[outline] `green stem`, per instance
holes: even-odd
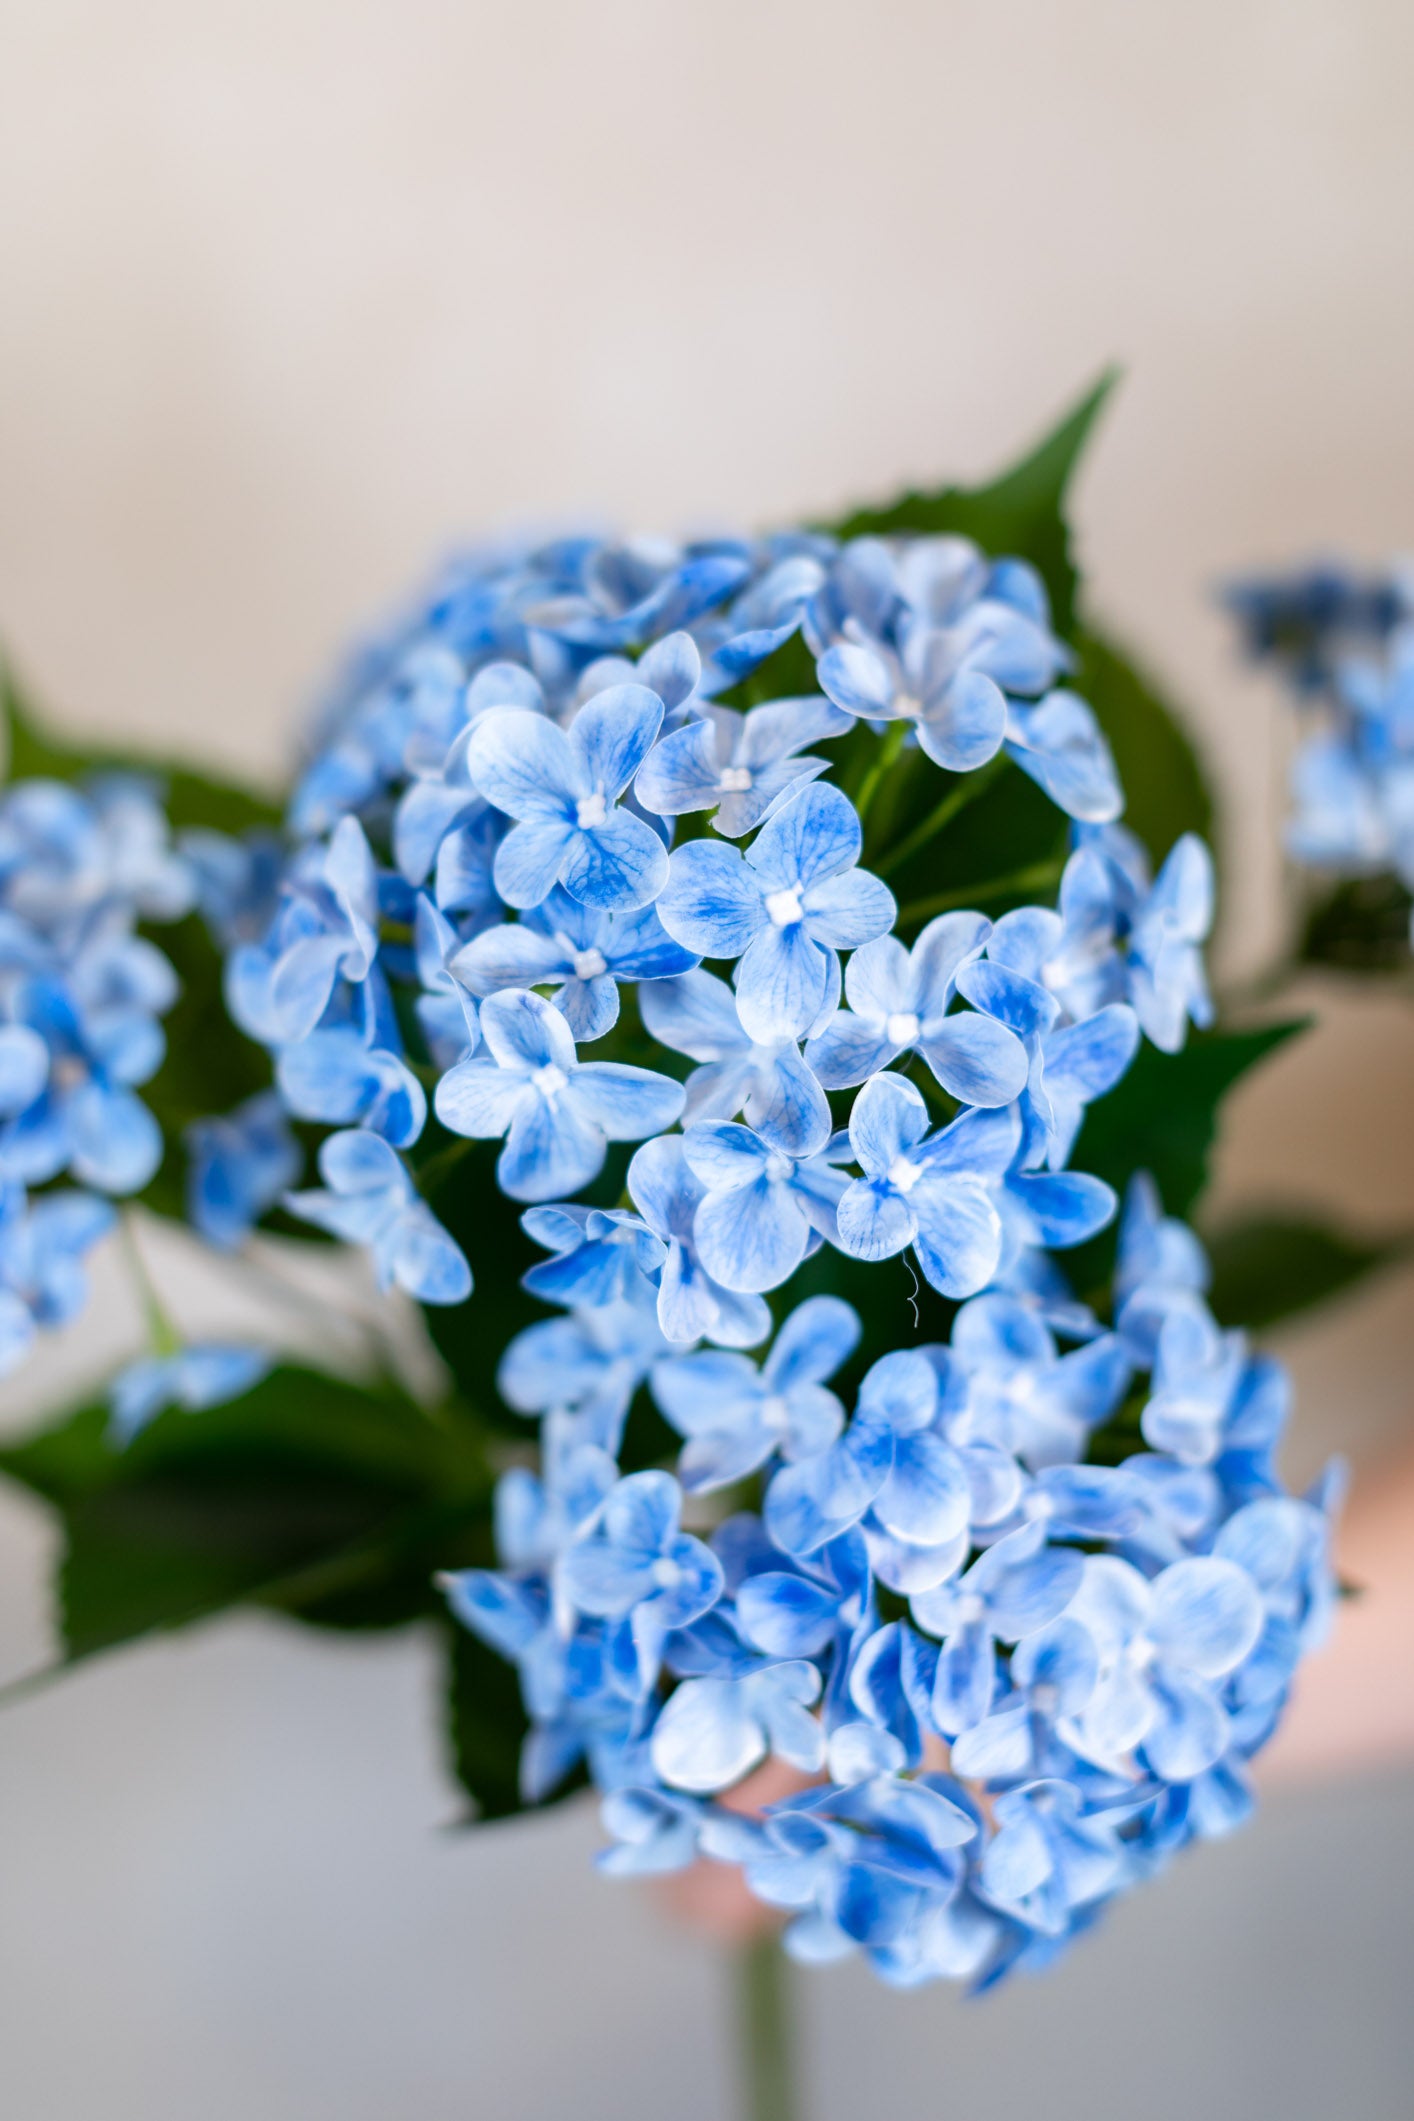
[[[1034,864],[1007,874],[912,902],[903,908],[898,917],[899,927],[928,920],[936,914],[1006,896],[1019,896],[1030,891],[1044,889],[1058,883],[1064,865],[1060,859]]]
[[[873,862],[875,874],[886,877],[922,848],[957,815],[982,794],[1008,762],[1006,754],[999,751],[993,759],[967,775],[945,795],[935,807],[884,859]]]
[[[776,1934],[771,1933],[739,1948],[736,1958],[738,2040],[742,2078],[741,2121],[798,2121],[793,2079],[789,1966]]]
[[[882,780],[902,749],[910,730],[910,723],[904,718],[892,723],[878,745],[877,751],[866,772],[855,800],[855,809],[862,825]]]
[[[143,1312],[152,1353],[160,1357],[169,1356],[179,1351],[184,1343],[161,1302],[151,1278],[130,1216],[124,1213],[119,1220],[120,1237],[131,1275]]]

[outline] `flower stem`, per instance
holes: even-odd
[[[1064,864],[1060,858],[1034,864],[1007,874],[912,902],[901,909],[898,919],[898,927],[925,921],[942,912],[1003,897],[1019,896],[1030,891],[1046,889],[1059,881]]]
[[[853,805],[862,825],[865,820],[875,795],[885,775],[903,747],[911,726],[907,719],[900,719],[891,723],[878,745],[876,752],[862,781]]]
[[[738,1948],[735,1964],[737,2032],[741,2073],[741,2121],[799,2121],[793,2081],[789,1965],[776,1934],[770,1933]]]
[[[886,877],[924,847],[961,811],[982,794],[1008,762],[1006,754],[999,751],[993,759],[969,773],[953,786],[929,814],[883,859],[874,863],[875,874]]]

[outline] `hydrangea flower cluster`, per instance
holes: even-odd
[[[370,1249],[379,1279],[430,1305],[474,1303],[471,1266],[418,1187],[429,1141],[443,1171],[463,1141],[498,1141],[497,1181],[543,1254],[524,1286],[556,1312],[512,1339],[498,1373],[506,1404],[540,1423],[539,1467],[508,1470],[495,1498],[500,1567],[446,1578],[452,1610],[517,1667],[530,1724],[521,1777],[532,1802],[584,1767],[604,1792],[611,1872],[663,1871],[700,1858],[736,1864],[805,1959],[862,1949],[886,1980],[993,1976],[1045,1956],[1186,1840],[1232,1826],[1250,1805],[1245,1773],[1329,1607],[1325,1491],[1297,1502],[1273,1470],[1286,1397],[1280,1373],[1212,1320],[1197,1243],[1138,1182],[1125,1208],[1113,1322],[1076,1298],[1051,1255],[1095,1237],[1117,1212],[1111,1187],[1071,1163],[1087,1105],[1121,1080],[1143,1038],[1170,1052],[1211,1015],[1201,952],[1213,911],[1208,850],[1186,835],[1152,877],[1095,715],[1063,682],[1069,662],[1035,571],[952,537],[847,540],[809,534],[682,544],[575,539],[473,555],[358,660],[331,702],[291,808],[292,853],[214,841],[201,850],[202,906],[226,945],[230,1012],[273,1056],[279,1111],[325,1128],[317,1189],[289,1192],[274,1105],[214,1121],[198,1141],[197,1217],[233,1243],[277,1191],[294,1214]],[[1009,758],[1071,821],[1058,905],[912,918],[865,859],[864,822],[881,774],[904,755],[958,776]],[[779,1293],[821,1251],[868,1264],[903,1255],[956,1312],[947,1344],[914,1336],[839,1390],[862,1335],[857,1309],[837,1296]],[[800,1792],[752,1816],[729,1795],[770,1754],[798,1771]],[[682,1448],[654,1463],[625,1441],[630,1408],[647,1399]],[[762,698],[778,650],[807,653],[816,688]],[[585,1203],[615,1144],[634,1145],[618,1198]],[[871,729],[875,763],[830,777]]]
[[[137,931],[139,921],[171,922],[190,908],[194,887],[189,866],[175,850],[154,788],[132,777],[109,775],[82,789],[47,779],[23,780],[0,793],[0,1377],[22,1362],[40,1328],[58,1326],[76,1315],[86,1296],[85,1256],[113,1223],[112,1197],[134,1194],[150,1181],[162,1157],[161,1129],[138,1093],[164,1058],[163,1016],[177,997],[176,975],[160,948]]]
[[[1233,585],[1226,594],[1252,656],[1274,662],[1290,685],[1309,725],[1292,765],[1293,811],[1287,827],[1287,846],[1298,864],[1346,878],[1392,873],[1414,894],[1414,576],[1407,566],[1367,578],[1331,564],[1284,577],[1256,578]]]

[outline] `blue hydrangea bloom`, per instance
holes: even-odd
[[[746,853],[708,841],[695,841],[675,851],[657,910],[668,933],[700,956],[738,959],[737,998],[742,1025],[753,1042],[765,1045],[809,1032],[838,993],[838,950],[864,944],[887,931],[896,913],[892,895],[878,879],[856,868],[863,842],[858,819],[844,794],[828,785],[814,785],[797,794],[771,815]]]
[[[434,1102],[439,1120],[454,1133],[475,1138],[508,1137],[497,1167],[498,1184],[511,1199],[546,1202],[578,1190],[601,1170],[609,1140],[637,1140],[670,1127],[681,1112],[684,1094],[680,1085],[652,1071],[616,1063],[580,1063],[566,1018],[535,992],[509,989],[489,997],[481,1007],[481,1030],[487,1054],[462,1060],[441,1079]]]

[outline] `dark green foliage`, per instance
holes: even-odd
[[[1136,1169],[1148,1169],[1156,1180],[1167,1213],[1186,1218],[1207,1180],[1209,1154],[1216,1136],[1219,1104],[1233,1084],[1256,1064],[1307,1027],[1307,1020],[1295,1020],[1238,1032],[1191,1034],[1183,1051],[1169,1056],[1144,1042],[1128,1074],[1112,1092],[1089,1107],[1071,1162],[1073,1168],[1099,1175],[1121,1190]]]
[[[481,1428],[458,1409],[432,1416],[393,1387],[371,1388],[285,1366],[237,1401],[193,1415],[169,1409],[124,1451],[108,1443],[106,1406],[88,1405],[51,1430],[0,1449],[0,1470],[49,1501],[60,1514],[65,1542],[58,1583],[64,1651],[72,1661],[154,1630],[180,1626],[239,1602],[255,1602],[325,1626],[388,1626],[436,1609],[432,1570],[489,1555],[489,1473]]]
[[[1062,509],[1068,483],[1095,422],[1118,376],[1110,369],[1022,461],[985,486],[970,489],[950,487],[928,491],[911,490],[889,504],[858,509],[838,521],[821,526],[840,536],[957,533],[971,537],[990,555],[1024,557],[1036,567],[1048,586],[1056,628],[1067,637],[1074,621],[1078,577]]]
[[[1411,969],[1410,919],[1413,902],[1407,888],[1391,873],[1340,882],[1308,912],[1297,955],[1300,962],[1334,968],[1351,973],[1408,975]]]
[[[1149,680],[1109,638],[1085,627],[1077,635],[1078,668],[1071,682],[1093,708],[1110,742],[1126,798],[1124,821],[1144,843],[1157,867],[1181,833],[1191,831],[1209,840],[1213,824],[1212,798],[1202,768],[1180,721]]]
[[[1258,1330],[1306,1310],[1348,1290],[1383,1267],[1410,1256],[1414,1235],[1406,1234],[1373,1243],[1309,1218],[1275,1214],[1247,1216],[1204,1236],[1214,1270],[1209,1302],[1221,1324]]]

